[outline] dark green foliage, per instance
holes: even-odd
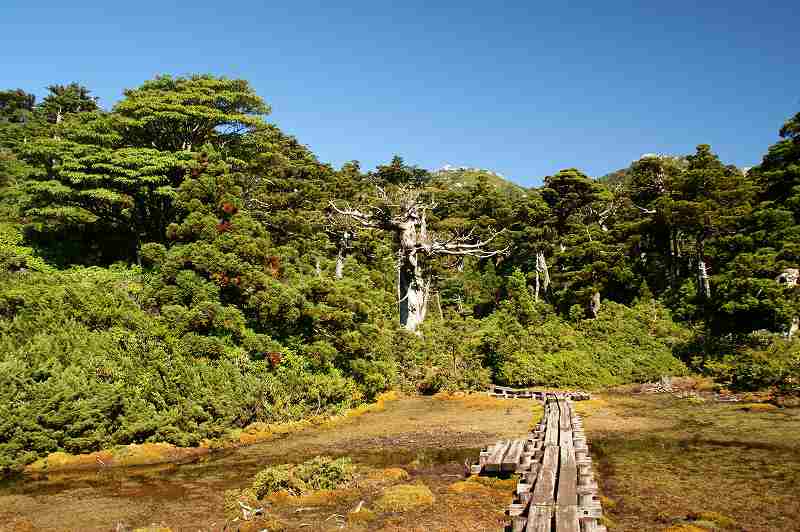
[[[335,371],[312,371],[305,359],[286,351],[276,370],[268,360],[252,360],[245,349],[222,345],[219,356],[212,358],[196,352],[197,346],[178,336],[168,316],[156,319],[141,309],[142,282],[147,280],[136,272],[93,268],[58,274],[6,274],[0,284],[0,366],[0,467],[5,468],[25,463],[43,454],[56,451],[86,452],[117,444],[162,440],[179,445],[195,445],[205,438],[218,438],[231,429],[259,421],[281,421],[337,410],[352,403],[358,394],[355,384]]]
[[[35,96],[26,92],[20,88],[15,90],[6,90],[0,91],[0,121],[7,123],[23,123],[30,118],[34,110],[35,100]]]
[[[52,267],[47,264],[32,248],[24,245],[24,236],[20,226],[15,224],[4,222],[0,222],[0,275],[8,272],[25,271],[30,270],[44,272],[52,271]]]
[[[370,177],[377,183],[381,185],[402,185],[421,186],[430,180],[430,173],[415,166],[410,166],[405,164],[402,157],[395,155],[392,160],[388,165],[378,165],[375,171],[370,174]]]
[[[65,115],[96,111],[98,109],[97,102],[97,98],[90,96],[90,92],[86,87],[74,82],[67,85],[52,85],[48,87],[49,93],[38,106],[38,111],[43,114],[48,122],[59,124]]]
[[[346,457],[335,459],[325,456],[319,456],[296,466],[294,473],[295,476],[304,483],[307,488],[311,490],[334,489],[349,481],[352,478],[354,469],[350,459]]]
[[[157,150],[170,152],[195,150],[207,143],[218,146],[239,142],[243,136],[264,126],[261,116],[269,113],[269,108],[245,80],[234,80],[207,75],[195,75],[188,77],[160,76],[124,93],[125,98],[115,105],[114,112],[118,117],[128,143],[137,146],[151,146]]]
[[[256,498],[261,498],[271,493],[284,490],[298,493],[302,491],[302,486],[295,482],[291,475],[292,465],[288,464],[267,467],[258,473],[253,480],[252,488],[255,494]]]
[[[423,393],[435,393],[440,391],[483,390],[491,383],[491,371],[485,367],[479,348],[480,338],[478,321],[471,318],[465,319],[454,316],[445,322],[433,321],[427,323],[423,331],[423,339],[412,366],[421,374],[413,380],[418,381],[417,390]]]
[[[732,353],[726,354],[707,363],[709,372],[720,382],[736,390],[761,390],[771,388],[786,394],[800,394],[800,348],[797,343],[778,338],[751,339],[750,345],[734,348]]]
[[[67,112],[62,123],[60,114],[52,136],[40,136],[22,149],[25,159],[36,168],[29,189],[31,197],[26,213],[40,224],[36,229],[45,232],[64,227],[100,226],[103,232],[124,233],[129,245],[121,258],[136,259],[143,242],[164,242],[166,226],[178,220],[173,202],[194,151],[206,144],[232,150],[247,142],[242,138],[267,127],[260,115],[267,113],[269,109],[245,81],[205,76],[174,78],[163,76],[147,82],[139,88],[129,90],[111,113],[94,111],[93,102],[78,86],[52,87],[50,96],[42,104],[43,113],[48,114]]]

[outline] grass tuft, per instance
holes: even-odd
[[[385,489],[380,497],[375,503],[376,509],[386,512],[404,512],[418,507],[427,506],[433,504],[436,499],[430,489],[425,484],[403,484],[390,487]]]
[[[404,481],[409,479],[409,475],[406,470],[398,467],[393,468],[379,469],[368,472],[368,478],[372,480]]]

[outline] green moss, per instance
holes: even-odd
[[[404,512],[418,507],[431,505],[435,501],[435,497],[429,488],[425,484],[406,484],[393,486],[385,489],[382,494],[375,503],[375,508],[381,511],[388,512]]]

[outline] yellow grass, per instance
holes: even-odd
[[[403,481],[409,479],[409,474],[404,468],[387,468],[385,469],[380,469],[371,471],[367,474],[367,478],[375,480]]]
[[[375,508],[381,511],[388,512],[402,512],[423,506],[431,505],[435,501],[435,497],[429,488],[423,484],[402,484],[386,488],[375,503]]]
[[[468,480],[466,481],[462,481],[456,482],[448,486],[448,491],[458,494],[466,494],[484,497],[489,495],[493,489],[483,484]]]

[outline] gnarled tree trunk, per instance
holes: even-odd
[[[425,236],[426,230],[423,219],[421,230],[417,232],[417,225],[413,219],[397,224],[396,228],[399,244],[398,257],[399,281],[399,307],[400,323],[408,330],[415,331],[425,318],[430,290],[430,281],[425,278],[420,262],[419,252],[420,237]]]
[[[593,318],[597,318],[601,307],[601,295],[599,291],[595,291],[592,295],[589,305],[589,310]]]
[[[338,250],[336,263],[335,270],[335,279],[342,279],[343,275],[344,261],[345,257],[344,254],[344,250],[340,247]]]
[[[546,294],[550,284],[549,270],[543,252],[539,251],[536,256],[536,274],[535,278],[536,282],[535,287],[535,301],[539,302],[540,285]],[[540,275],[543,277],[541,285],[540,284]]]
[[[348,208],[340,209],[331,201],[330,206],[336,214],[364,226],[393,232],[396,238],[397,250],[398,303],[400,322],[404,328],[410,331],[417,331],[419,326],[425,319],[431,291],[431,282],[426,273],[424,261],[438,255],[454,255],[460,259],[467,255],[484,258],[503,253],[508,250],[486,251],[485,246],[500,233],[494,233],[488,240],[471,243],[471,233],[443,238],[435,238],[427,232],[426,211],[435,206],[421,201],[419,191],[401,187],[391,196],[382,189],[378,189],[377,202],[366,211]]]

